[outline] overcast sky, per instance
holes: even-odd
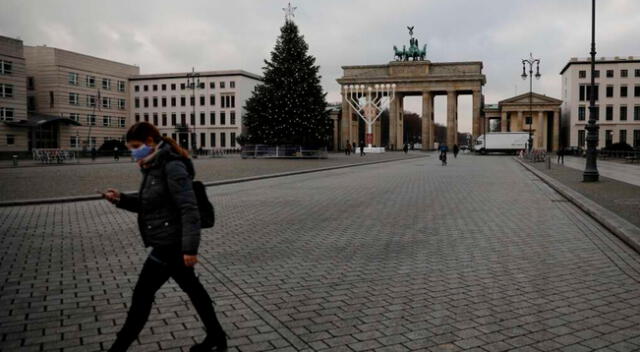
[[[459,61],[483,61],[487,83],[484,88],[485,102],[492,103],[526,91],[529,85],[520,79],[522,59],[531,53],[542,59],[541,69],[542,79],[534,83],[534,91],[560,98],[560,71],[570,57],[588,57],[590,34],[590,0],[364,0],[298,0],[291,3],[297,7],[295,19],[320,67],[329,102],[339,101],[339,87],[335,80],[341,76],[343,65],[386,63],[393,58],[392,46],[408,44],[407,25],[415,25],[414,36],[428,45],[427,59],[436,62]],[[20,38],[28,45],[48,45],[140,66],[142,73],[188,71],[193,66],[198,70],[241,69],[261,74],[264,59],[268,57],[284,20],[283,8],[288,0],[108,0],[47,0],[2,0],[0,16],[0,35]],[[640,0],[597,0],[597,56],[640,56]],[[460,99],[460,130],[470,131],[470,96]],[[436,99],[436,121],[445,121],[445,97]],[[420,104],[415,99],[405,102],[406,108],[420,113]]]

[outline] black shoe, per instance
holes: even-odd
[[[224,333],[219,336],[207,336],[202,342],[195,345],[190,348],[190,352],[226,352],[228,348],[227,343],[227,337]]]

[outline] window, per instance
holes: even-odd
[[[135,108],[139,108],[140,106],[140,101],[139,97],[135,97],[134,100],[134,104]]]
[[[154,107],[158,107],[158,98],[154,96],[152,99],[153,108]]]
[[[77,93],[69,93],[69,104],[72,105],[79,105],[79,94]],[[95,102],[94,103],[95,105]]]
[[[206,100],[205,96],[200,96],[200,106],[204,106],[206,102]]]
[[[7,134],[6,137],[6,141],[7,145],[14,145],[15,143],[15,135]]]
[[[92,95],[87,95],[86,100],[88,108],[89,107],[95,107],[97,103],[97,99],[96,96]]]
[[[14,117],[14,109],[12,108],[4,107],[0,107],[0,121],[12,121]]]
[[[119,121],[119,127],[121,128],[125,128],[126,124],[126,119],[124,118],[120,118]]]
[[[634,130],[634,135],[633,146],[636,147],[640,147],[640,130]]]
[[[4,75],[8,75],[12,73],[12,61],[0,60],[0,74]]]
[[[215,95],[211,94],[213,95],[210,95],[210,104],[211,106],[215,106]]]
[[[176,98],[177,97],[173,96],[171,98],[171,106],[174,107],[177,105]]]
[[[621,73],[621,77],[625,78],[628,77],[628,70],[626,69],[622,69],[620,73]]]
[[[210,139],[211,147],[216,147],[216,133],[210,133]]]
[[[640,69],[635,69],[635,77],[640,77]]]
[[[55,104],[55,96],[53,91],[49,91],[49,98],[50,104],[50,108],[53,108]]]
[[[230,146],[232,147],[236,147],[236,134],[237,133],[233,132],[231,133],[230,134]]]
[[[157,113],[153,113],[153,124],[154,126],[158,126],[158,115]]]
[[[600,109],[598,105],[596,105],[594,111],[593,110],[594,115],[594,119],[597,120],[599,120],[599,111]]]
[[[211,81],[210,84],[210,89],[215,89],[215,82]]]
[[[626,121],[627,119],[627,106],[625,105],[621,105],[619,109],[620,116],[619,117],[620,121]]]
[[[635,86],[634,89],[634,97],[640,97],[640,86]]]
[[[183,126],[186,125],[186,115],[185,113],[181,113],[181,123]]]
[[[102,88],[106,90],[111,90],[111,79],[102,78]]]
[[[149,122],[149,117],[148,113],[144,113],[143,115],[144,119],[144,122]]]
[[[627,97],[628,90],[626,85],[624,85],[620,87],[620,97]]]
[[[235,81],[230,81],[229,84],[230,82],[229,86],[230,84],[230,88],[235,88]]]
[[[27,108],[29,112],[35,111],[36,109],[36,101],[34,96],[28,96],[27,99]]]
[[[161,105],[162,107],[166,107],[167,105],[167,99],[166,97],[162,97],[161,100]]]
[[[70,113],[69,116],[70,119],[77,122],[80,122],[80,115],[77,113]]]
[[[205,84],[204,82],[200,82],[198,86],[199,89],[203,89],[205,88]]]
[[[95,88],[96,80],[95,76],[91,76],[87,75],[86,78],[86,86],[90,88]]]
[[[586,78],[586,70],[580,70],[579,73],[579,78]]]
[[[143,89],[145,92],[148,91],[148,85],[144,85],[143,88]]]
[[[78,148],[79,146],[79,140],[78,136],[70,136],[70,147],[73,148]]]
[[[219,83],[219,87],[223,89],[225,88],[225,82],[223,81]]]
[[[222,147],[226,147],[226,133],[222,132],[220,134],[220,146]]]
[[[135,122],[140,122],[140,114],[136,113],[135,116]]]
[[[210,125],[215,125],[215,112],[210,112]]]
[[[235,111],[231,111],[230,114],[230,123],[231,125],[235,125],[236,123],[236,116]]]
[[[584,148],[585,144],[585,130],[579,130],[578,133],[578,147],[583,148]]]
[[[158,89],[158,85],[157,84],[153,84],[152,86],[152,90],[155,91],[159,90]]]
[[[172,91],[175,91],[176,89],[176,84],[174,83],[173,82],[170,86]]]
[[[143,100],[143,106],[146,108],[150,107],[149,106],[149,99],[148,97],[144,97]]]
[[[161,86],[161,90],[164,91],[166,91],[167,87],[167,85],[166,84],[162,84]]]
[[[613,119],[613,106],[609,105],[605,108],[606,115],[605,117],[607,121],[612,121]]]
[[[205,146],[206,144],[206,134],[204,133],[200,133],[200,146]]]
[[[606,89],[606,97],[610,98],[614,96],[613,95],[614,87],[612,86],[607,86]]]
[[[109,127],[109,120],[110,120],[109,116],[103,116],[103,127]]]
[[[194,126],[196,125],[196,121],[194,113],[191,113],[190,116],[190,123],[193,127]]]
[[[176,113],[172,113],[171,116],[171,126],[176,126]]]
[[[135,85],[134,87],[134,91],[137,92],[139,92],[139,85]]]
[[[180,89],[183,90],[186,88],[186,84],[185,83],[181,83],[180,85]]]
[[[223,111],[221,112],[220,113],[220,125],[225,125],[226,123],[226,116],[224,111]]]
[[[0,97],[7,98],[12,98],[13,96],[13,85],[11,84],[0,84]]]
[[[195,96],[190,96],[190,106],[194,106],[195,104]]]
[[[230,97],[231,101],[231,108],[235,108],[235,95],[233,95]]]
[[[200,125],[204,126],[206,123],[206,116],[205,112],[201,112],[200,115]]]
[[[582,101],[589,101],[590,99],[591,93],[590,95],[591,90],[591,86],[589,85],[580,85],[579,90],[579,100]],[[595,101],[599,100],[599,96],[598,91],[599,93],[599,87],[597,84],[595,87]]]
[[[182,106],[186,106],[186,97],[182,96],[181,95],[180,105]]]
[[[593,74],[594,78],[599,78],[600,76],[600,71],[598,70],[594,70]]]
[[[107,97],[103,97],[102,100],[102,107],[107,109],[111,109],[111,99]]]
[[[610,147],[613,142],[613,130],[605,130],[605,145],[606,147]]]
[[[79,79],[77,78],[79,77],[77,73],[71,72],[68,75],[68,83],[71,85],[76,85],[77,87]]]
[[[167,115],[166,113],[162,113],[162,126],[167,126]]]
[[[30,90],[34,90],[35,88],[34,77],[28,77],[27,80],[27,89]]]
[[[127,82],[118,80],[117,83],[117,90],[120,92],[125,92],[126,83]]]
[[[627,141],[627,131],[623,129],[624,130],[619,130],[619,143],[626,143]]]
[[[126,107],[126,100],[121,98],[119,99],[118,100],[118,108],[122,110],[124,110]]]
[[[611,78],[614,77],[614,70],[606,70],[606,76],[607,78]]]
[[[87,121],[88,125],[93,126],[97,125],[96,124],[96,115],[89,114],[91,115],[87,115]]]
[[[634,106],[634,121],[640,121],[640,105],[636,105],[638,106]]]

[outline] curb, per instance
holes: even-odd
[[[526,169],[539,178],[549,186],[607,229],[637,252],[640,253],[640,228],[617,215],[611,211],[603,207],[574,190],[522,161],[517,158],[513,158],[518,162]]]
[[[254,176],[216,181],[202,182],[207,187],[212,187],[238,183],[248,182],[267,179],[298,175],[353,167],[408,160],[428,157],[428,155],[421,155],[419,156],[413,156],[401,159],[395,159],[366,162],[340,165],[320,168],[308,169],[285,172],[279,173]],[[20,206],[62,203],[97,200],[102,199],[101,195],[83,195],[77,196],[37,199],[6,201],[0,201],[0,207]],[[136,193],[132,191],[122,193]]]

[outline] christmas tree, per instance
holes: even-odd
[[[244,122],[247,128],[247,135],[241,138],[250,144],[291,145],[317,147],[325,146],[330,132],[330,122],[324,93],[320,84],[319,66],[315,66],[315,58],[308,54],[308,46],[295,23],[287,17],[269,61],[265,60],[263,83],[257,86],[245,106]]]

